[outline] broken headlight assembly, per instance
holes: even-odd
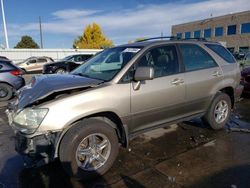
[[[35,131],[40,125],[47,114],[49,110],[45,108],[25,108],[16,115],[13,120],[16,126],[20,132],[27,134],[31,134],[35,132]]]

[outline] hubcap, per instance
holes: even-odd
[[[57,70],[57,74],[64,74],[66,72],[62,69],[58,69],[60,70]]]
[[[3,98],[7,96],[8,92],[6,89],[2,88],[0,88],[0,97]]]
[[[227,117],[229,109],[228,110],[228,105],[226,101],[224,100],[222,100],[218,102],[215,108],[214,114],[215,120],[216,122],[220,124],[221,123],[225,121]]]
[[[111,144],[107,137],[104,135],[100,133],[96,133],[88,136],[84,138],[78,146],[77,148],[76,155],[76,159],[78,166],[84,170],[89,171],[93,171],[98,169],[103,166],[109,157],[111,150]]]

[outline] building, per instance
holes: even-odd
[[[235,13],[217,17],[212,17],[202,20],[186,23],[175,25],[172,26],[172,36],[176,36],[182,38],[205,38],[212,41],[220,42],[230,50],[231,52],[248,51],[250,50],[250,11],[245,11],[243,12]]]

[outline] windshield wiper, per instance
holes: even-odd
[[[103,81],[104,83],[105,81],[105,80],[97,78],[93,78],[86,74],[80,73],[75,73],[72,75],[75,75],[89,78]]]
[[[85,77],[90,78],[90,76],[82,73],[76,73],[72,74],[75,75]]]

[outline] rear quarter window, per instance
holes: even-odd
[[[226,49],[222,46],[217,44],[205,44],[205,46],[206,46],[218,55],[223,59],[229,63],[236,63],[236,61],[232,54]]]

